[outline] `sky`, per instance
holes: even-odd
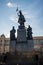
[[[0,37],[3,33],[6,37],[10,37],[10,31],[12,28],[12,26],[14,26],[16,30],[17,31],[19,25],[18,20],[18,16],[16,10],[18,6],[19,11],[20,10],[21,10],[26,20],[25,25],[25,27],[28,27],[29,24],[32,28],[33,36],[43,36],[43,0],[0,0]],[[17,32],[16,34],[17,37]]]

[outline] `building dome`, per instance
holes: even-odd
[[[0,36],[5,38],[5,35],[3,34]]]

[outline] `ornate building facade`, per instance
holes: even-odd
[[[5,37],[5,35],[3,33],[0,37],[0,53],[4,53],[9,52],[10,43],[10,39]]]

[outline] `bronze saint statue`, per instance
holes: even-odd
[[[30,24],[27,29],[27,39],[31,39],[29,40],[33,39],[32,36],[32,27],[31,29]]]
[[[15,31],[14,27],[13,25],[11,32],[10,30],[10,40],[15,40],[15,35],[16,29]]]
[[[19,17],[18,22],[20,25],[24,25],[25,20],[24,16],[21,11],[20,9],[18,15]],[[15,10],[18,11],[18,10],[19,9]]]

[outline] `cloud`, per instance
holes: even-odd
[[[5,5],[10,8],[17,7],[17,4],[10,2],[9,2]]]
[[[28,12],[23,10],[23,12],[21,12],[25,15],[29,13]]]
[[[32,16],[27,14],[28,15],[25,15],[26,20],[27,19],[30,19],[34,17]]]
[[[9,19],[10,20],[16,22],[18,21],[18,18],[14,16],[10,16]]]
[[[10,37],[10,33],[6,34],[6,37],[9,38]]]

